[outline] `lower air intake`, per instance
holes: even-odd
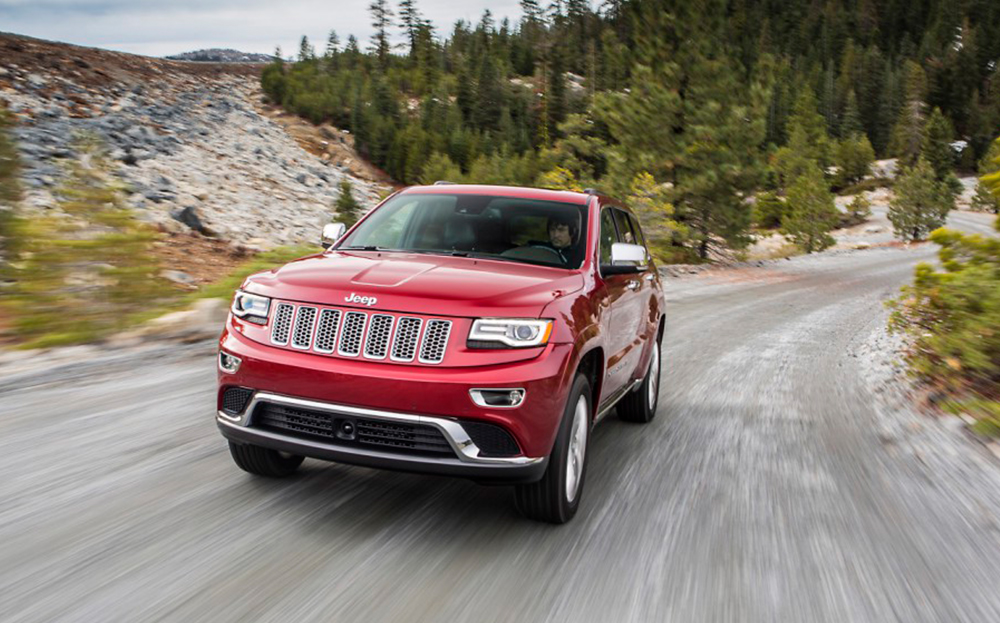
[[[485,423],[463,421],[462,425],[469,436],[480,450],[480,457],[496,458],[517,456],[521,454],[520,448],[512,436],[505,430],[499,426]]]
[[[262,403],[254,411],[252,424],[257,427],[293,436],[322,440],[327,443],[348,447],[364,447],[386,451],[424,455],[454,455],[452,448],[439,430],[433,426],[392,422],[370,418],[357,417],[309,409]]]
[[[230,415],[236,415],[242,413],[253,394],[253,390],[247,388],[235,387],[228,387],[223,394],[223,404],[222,411]]]

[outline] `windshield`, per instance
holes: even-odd
[[[559,202],[481,195],[417,194],[401,194],[391,199],[372,214],[337,246],[338,250],[358,249],[431,253],[489,258],[574,269],[582,265],[587,227],[587,211],[585,206]]]

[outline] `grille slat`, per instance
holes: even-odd
[[[399,362],[412,362],[416,356],[418,340],[423,322],[420,318],[410,317],[402,317],[398,320],[394,338],[390,358],[391,360]]]
[[[291,328],[294,310],[294,306],[287,303],[280,303],[275,312],[272,330],[271,339],[272,343],[283,346],[288,344]]]
[[[440,363],[443,359],[452,324],[451,321],[436,319],[428,320],[418,358],[419,363],[434,364]]]
[[[335,350],[337,331],[339,326],[341,314],[340,310],[323,309],[320,313],[314,344],[314,350],[321,353],[330,354]]]
[[[314,325],[317,314],[317,309],[313,307],[300,306],[297,311],[294,329],[292,333],[292,339],[291,346],[298,349],[308,349],[311,345]]]
[[[346,313],[344,323],[338,348],[338,354],[345,356],[356,356],[360,354],[367,318],[367,313],[351,311]]]
[[[362,357],[373,360],[389,360],[402,363],[441,364],[445,356],[453,321],[437,318],[424,319],[419,317],[336,309],[280,302],[276,305],[272,320],[271,343],[278,346],[307,350],[326,355],[336,355],[346,357]]]
[[[387,354],[394,317],[386,314],[374,314],[371,318],[364,350],[364,357],[372,359],[384,359]]]

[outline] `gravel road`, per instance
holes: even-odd
[[[891,405],[876,361],[886,299],[911,277],[914,262],[933,258],[933,245],[909,249],[885,248],[796,259],[763,268],[670,280],[661,405],[657,419],[645,428],[608,418],[594,433],[585,496],[579,516],[562,528],[529,523],[514,514],[510,491],[451,480],[308,462],[299,476],[283,481],[256,480],[234,468],[213,418],[214,365],[209,345],[155,354],[62,381],[0,390],[0,619],[7,621],[580,621],[777,622],[1000,621],[1000,463],[955,428]],[[988,230],[988,218],[963,213],[956,224]]]

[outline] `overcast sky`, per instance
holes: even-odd
[[[297,52],[300,38],[304,33],[321,53],[330,29],[335,29],[343,42],[352,33],[366,44],[372,32],[367,8],[369,0],[0,0],[0,30],[46,39],[149,55],[159,56],[206,48],[232,48],[249,52],[271,53],[278,44],[287,56]],[[417,5],[423,14],[433,22],[439,35],[449,33],[454,22],[459,19],[477,22],[485,8],[490,7],[498,23],[505,15],[514,21],[520,17],[519,0],[418,0]],[[395,11],[398,2],[389,0]]]

